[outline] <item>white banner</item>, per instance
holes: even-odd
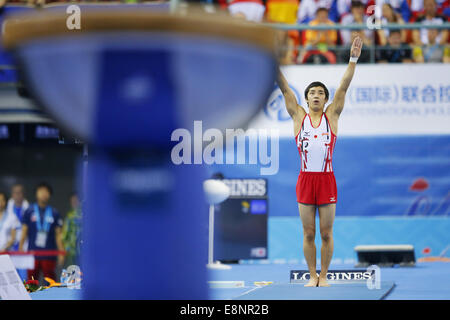
[[[399,135],[413,135],[450,134],[450,64],[380,64],[366,65],[358,64],[352,82],[347,92],[344,110],[339,120],[338,131],[338,136]],[[330,103],[345,71],[347,65],[330,65],[308,66],[284,66],[282,71],[296,95],[300,105],[308,110],[304,97],[304,90],[312,81],[320,81],[325,84],[330,92]],[[250,128],[274,128],[279,129],[282,136],[293,136],[293,124],[285,108],[284,100],[278,87],[275,87],[263,111],[254,118],[250,124]]]

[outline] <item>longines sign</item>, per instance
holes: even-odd
[[[362,269],[360,270],[329,270],[327,273],[327,279],[330,281],[350,281],[352,282],[357,281],[366,282],[369,280],[375,279],[377,270],[368,268],[367,270]],[[290,275],[290,283],[301,283],[309,281],[310,277],[309,271],[305,270],[291,270]]]

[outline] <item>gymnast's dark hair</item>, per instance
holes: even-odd
[[[329,97],[329,92],[325,85],[322,82],[316,81],[308,85],[309,86],[305,89],[304,96],[305,94],[305,99],[307,99],[307,96],[310,89],[314,87],[322,87],[324,89],[326,98],[328,101]]]

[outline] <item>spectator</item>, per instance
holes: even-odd
[[[364,37],[364,30],[352,30],[350,36],[350,44],[343,46],[342,47],[339,51],[338,56],[338,62],[347,64],[349,61],[351,44],[356,37],[358,36],[362,38]],[[361,54],[358,60],[358,63],[368,63],[371,61],[370,50],[365,46],[364,45],[361,51]]]
[[[29,238],[29,250],[37,251],[56,250],[63,251],[64,247],[62,242],[61,231],[63,223],[59,213],[55,209],[49,205],[49,201],[52,194],[52,189],[47,183],[41,183],[36,188],[36,203],[28,208],[25,212],[22,221],[22,233],[19,248],[22,252],[25,240]],[[35,261],[35,266],[34,270],[28,270],[28,278],[38,280],[41,270],[44,276],[55,280],[56,256],[36,256]],[[64,255],[58,255],[58,266],[62,266],[64,261]]]
[[[447,19],[443,16],[437,13],[437,8],[435,0],[424,0],[424,14],[420,16],[415,21],[424,25],[440,25],[446,22]],[[420,46],[428,44],[428,29],[423,28],[419,30],[413,30],[413,40],[414,44]],[[444,29],[438,33],[438,35],[436,39],[439,44],[444,45],[446,44],[448,36],[448,30]]]
[[[73,193],[70,198],[71,210],[67,213],[62,230],[62,239],[66,253],[66,264],[67,266],[75,264],[78,264],[78,259],[80,251],[80,247],[81,219],[81,211],[77,194]]]
[[[363,24],[365,28],[367,21],[367,16],[365,16],[365,11],[364,4],[360,1],[354,0],[351,4],[351,14],[346,15],[342,18],[341,25],[356,24]],[[360,33],[365,46],[370,46],[373,42],[373,32],[367,28],[364,32],[358,32]],[[341,34],[342,45],[351,45],[352,41],[351,33],[352,34],[351,30],[341,30],[340,34]]]
[[[376,61],[379,63],[399,63],[412,62],[412,55],[411,50],[407,44],[402,42],[401,34],[400,30],[391,30],[388,39],[388,45],[382,47],[377,50],[376,55]]]
[[[350,0],[337,0],[337,10],[339,17],[339,21],[341,21],[343,17],[351,13],[352,2],[354,1]],[[373,0],[359,0],[363,5],[364,8],[371,3],[373,3]]]
[[[25,198],[25,192],[23,184],[14,184],[11,189],[11,198],[8,202],[7,207],[7,211],[13,214],[17,217],[19,221],[22,221],[23,214],[29,206],[29,202]],[[18,250],[19,246],[19,242],[21,237],[21,230],[19,229],[16,236],[16,241],[13,247],[13,250]],[[24,243],[24,249],[27,250],[28,243]]]
[[[399,13],[395,12],[391,5],[385,2],[382,7],[382,16],[381,21],[382,25],[384,24],[391,23],[404,24],[404,21]],[[382,28],[377,31],[379,38],[380,45],[385,46],[387,43],[387,39],[389,36],[390,30],[386,28]],[[401,38],[401,42],[406,42],[406,30],[402,29],[400,32]]]
[[[306,39],[306,46],[332,46],[336,45],[337,39],[337,32],[334,30],[307,30],[305,35]],[[319,8],[316,13],[316,17],[314,20],[310,21],[309,25],[313,26],[320,25],[335,25],[328,17],[328,8]]]
[[[450,48],[447,46],[445,47],[439,44],[437,39],[438,37],[438,29],[428,29],[428,42],[426,45],[418,46],[414,47],[413,53],[414,61],[419,63],[428,62],[441,62],[450,63]]]
[[[305,64],[305,56],[313,50],[319,49],[317,50],[321,51],[316,53],[320,55],[326,60],[324,61],[330,60],[327,56],[332,55],[331,60],[329,63],[335,63],[336,59],[334,52],[329,51],[329,47],[335,47],[337,40],[337,30],[307,30],[305,36],[305,49],[300,56],[299,61]],[[313,26],[320,25],[335,25],[328,17],[328,9],[324,8],[319,8],[316,13],[316,17],[314,20],[310,21],[309,25]],[[314,60],[312,57],[310,60]]]
[[[20,222],[14,214],[10,214],[6,209],[7,199],[6,194],[0,191],[0,252],[7,251],[11,249],[15,241],[16,237],[16,229],[20,227]]]
[[[308,23],[315,18],[315,15],[318,8],[327,8],[329,11],[329,19],[335,22],[339,22],[339,15],[337,9],[337,4],[338,0],[301,0],[299,8],[297,17],[298,19],[298,23]]]
[[[411,10],[414,16],[417,16],[421,14],[424,9],[425,3],[424,5],[424,0],[411,0]],[[437,13],[445,15],[448,10],[445,9],[448,9],[450,5],[450,1],[448,0],[436,0],[437,12]]]
[[[239,17],[245,17],[246,20],[256,22],[261,22],[263,19],[265,10],[265,6],[261,0],[233,0],[228,4],[228,9],[232,16]]]
[[[383,5],[387,4],[393,9],[396,14],[401,16],[402,20],[405,22],[409,22],[411,18],[411,10],[408,1],[411,1],[409,0],[376,0],[376,5],[381,7],[383,11],[384,10]]]

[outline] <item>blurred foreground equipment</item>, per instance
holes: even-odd
[[[86,198],[82,255],[83,293],[85,299],[207,299],[207,281],[205,265],[207,252],[203,226],[206,222],[202,185],[206,173],[200,165],[174,165],[171,159],[171,135],[176,128],[192,129],[194,120],[201,120],[205,128],[243,128],[265,102],[275,80],[276,62],[274,48],[274,31],[270,28],[221,15],[154,12],[146,10],[91,10],[83,8],[80,18],[80,29],[69,30],[67,23],[69,15],[64,12],[39,12],[9,18],[4,25],[3,45],[13,51],[23,72],[25,85],[31,95],[54,119],[58,126],[89,144],[89,163],[84,183]]]

